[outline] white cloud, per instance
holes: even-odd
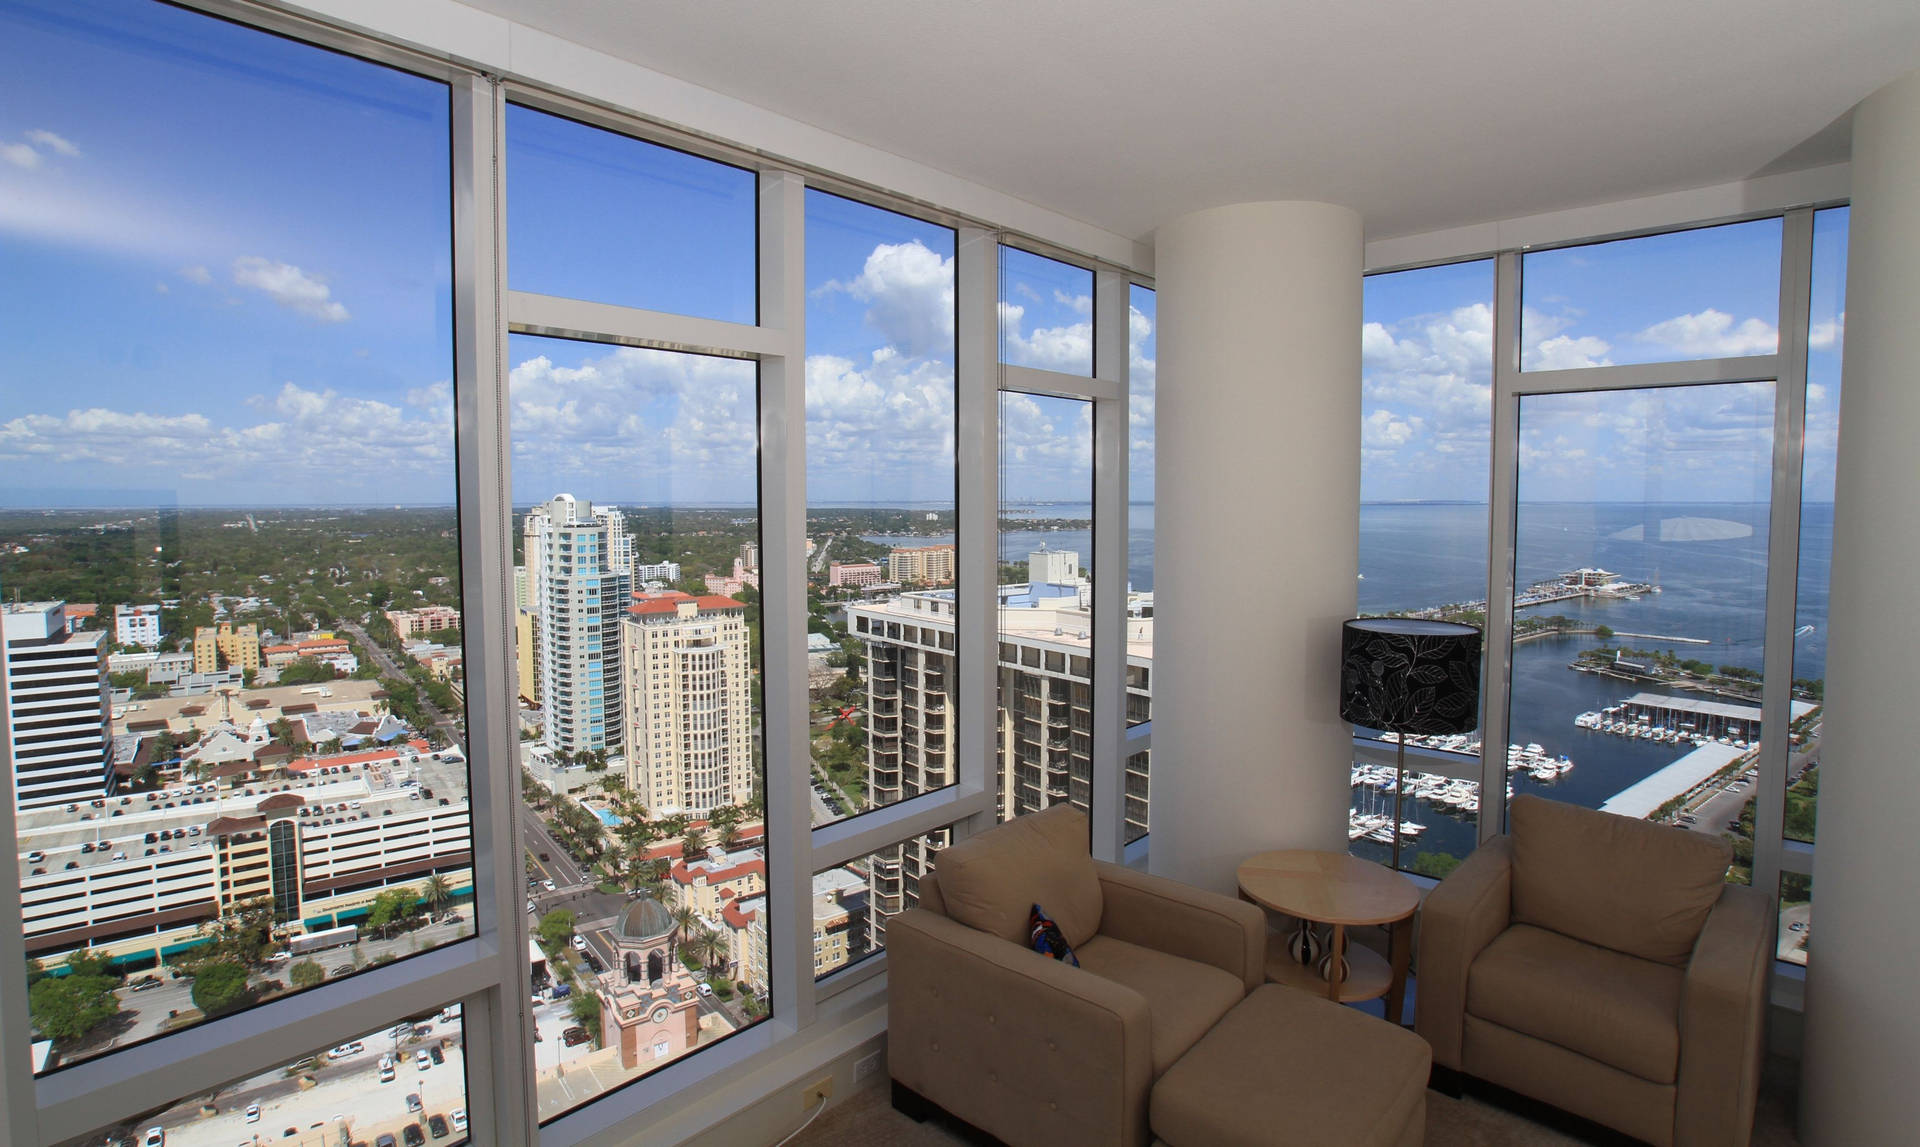
[[[76,159],[81,153],[78,147],[66,139],[48,130],[36,129],[26,133],[26,138],[32,143],[36,144],[62,156]]]
[[[1005,360],[1011,364],[1078,374],[1086,374],[1092,361],[1092,325],[1090,320],[1056,327],[1037,328],[1030,334],[1022,333],[1025,307],[1003,301],[998,304]]]
[[[1728,357],[1774,353],[1779,342],[1773,326],[1755,317],[1736,323],[1732,315],[1711,308],[1697,313],[1685,314],[1653,324],[1634,336],[1636,340],[1663,348],[1677,357],[1691,358]]]
[[[1611,365],[1611,360],[1607,357],[1610,347],[1606,341],[1594,336],[1555,335],[1523,350],[1523,367],[1529,370],[1548,370],[1571,369]]]
[[[203,285],[208,285],[213,281],[210,271],[204,265],[190,265],[181,268],[179,272],[180,277],[192,283]]]
[[[258,256],[241,256],[233,263],[233,280],[235,284],[260,290],[282,306],[320,321],[331,323],[346,321],[350,316],[347,307],[331,298],[331,290],[323,280],[308,274],[299,267]]]
[[[1083,316],[1091,316],[1092,310],[1092,300],[1089,295],[1079,294],[1071,295],[1056,288],[1053,292],[1053,297],[1056,302]]]
[[[1406,445],[1417,437],[1424,422],[1422,418],[1415,416],[1403,418],[1384,408],[1378,408],[1363,419],[1363,446],[1369,450],[1391,449]]]
[[[450,409],[452,401],[452,388],[449,380],[440,380],[423,387],[409,389],[404,396],[407,405],[433,412],[441,412]]]
[[[1809,332],[1809,345],[1811,349],[1822,350],[1838,349],[1844,340],[1845,313],[1841,312],[1836,319],[1813,324]]]
[[[0,143],[0,159],[17,167],[30,170],[39,167],[41,163],[41,155],[30,146],[18,143]]]
[[[832,281],[818,288],[818,292],[842,291],[868,305],[866,320],[888,344],[904,355],[950,354],[954,333],[954,259],[940,256],[915,239],[907,244],[878,244],[867,258],[860,275],[848,282]]]

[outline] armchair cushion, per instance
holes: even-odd
[[[1679,1012],[1685,975],[1681,970],[1589,944],[1528,925],[1514,925],[1489,944],[1471,965],[1467,997],[1467,1014],[1553,1044],[1656,1084],[1674,1083],[1680,1056]]]
[[[1685,968],[1708,914],[1719,899],[1733,849],[1724,839],[1524,795],[1514,798],[1509,811],[1513,848],[1512,919],[1595,945],[1678,968]]]
[[[1217,967],[1098,934],[1078,949],[1083,971],[1133,990],[1145,998],[1151,1019],[1151,1048],[1154,1075],[1164,1072],[1246,996],[1241,978]]]
[[[1071,805],[1063,804],[1016,818],[950,846],[937,854],[935,869],[946,912],[952,919],[1026,948],[1029,944],[1028,915],[1034,903],[1041,904],[1057,923],[1068,944],[1076,950],[1098,931],[1103,911],[1102,891],[1089,851],[1089,822],[1085,814]]]

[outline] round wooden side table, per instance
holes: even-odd
[[[1386,1017],[1400,1024],[1410,951],[1412,918],[1420,902],[1417,890],[1411,882],[1381,865],[1341,853],[1297,850],[1260,853],[1246,860],[1236,871],[1241,898],[1284,915],[1332,927],[1331,952],[1346,954],[1346,968],[1335,958],[1325,978],[1315,967],[1298,962],[1285,946],[1271,944],[1265,970],[1269,981],[1324,995],[1330,1000],[1343,1003],[1386,996]],[[1345,944],[1348,927],[1382,925],[1389,927],[1390,963],[1365,946]]]

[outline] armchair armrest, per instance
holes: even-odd
[[[1420,911],[1415,1030],[1431,1045],[1435,1064],[1461,1071],[1465,1007],[1469,971],[1476,957],[1509,926],[1511,914],[1512,845],[1510,837],[1498,837],[1481,844],[1475,852],[1429,893]]]
[[[1094,865],[1102,886],[1103,908],[1099,934],[1218,967],[1242,979],[1247,993],[1264,983],[1268,925],[1263,911],[1254,904],[1098,860]]]
[[[1688,965],[1681,1004],[1680,1047],[1675,1116],[1676,1147],[1744,1146],[1749,1140],[1764,1051],[1764,1025],[1770,963],[1774,954],[1777,923],[1772,896],[1764,890],[1728,884],[1707,918]]]
[[[889,1070],[894,1079],[983,1130],[1008,1141],[1141,1147],[1148,1142],[1148,1104],[1152,1081],[1151,1026],[1146,997],[1131,989],[925,910],[911,910],[888,922]]]

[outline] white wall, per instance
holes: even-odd
[[[1349,209],[1319,202],[1237,204],[1190,214],[1161,227],[1158,236],[1157,544],[1162,559],[1157,590],[1151,870],[1187,882],[1231,892],[1240,859],[1277,847],[1343,849],[1352,735],[1336,711],[1340,624],[1356,606],[1360,433],[1361,219]],[[1219,570],[1257,570],[1251,581],[1225,588]]]
[[[1920,612],[1913,601],[1912,572],[1920,562],[1920,180],[1920,71],[1870,96],[1855,112],[1842,427],[1838,450],[1825,718],[1806,1020],[1802,1138],[1814,1147],[1915,1141],[1914,1068],[1920,1061],[1920,996],[1913,979],[1920,966],[1920,833],[1915,832],[1914,653],[1920,646]]]

